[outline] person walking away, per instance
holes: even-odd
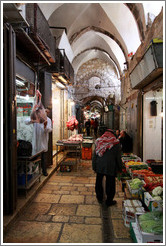
[[[87,132],[87,136],[90,136],[90,129],[91,125],[90,120],[89,118],[88,121],[85,122],[85,127]]]
[[[126,132],[127,131],[122,130],[120,133],[120,134],[119,138],[122,149],[122,152],[125,153],[131,153],[132,151],[133,146],[132,139]]]
[[[120,129],[116,130],[116,138],[119,138],[120,134],[120,130],[118,130]]]
[[[107,206],[111,206],[116,204],[116,200],[113,200],[115,195],[116,189],[116,177],[118,172],[121,172],[122,168],[121,155],[121,149],[119,141],[115,136],[112,131],[108,130],[106,130],[104,134],[100,137],[96,139],[95,144],[95,149],[93,154],[92,163],[92,167],[93,169],[96,173],[96,180],[95,187],[96,197],[99,203],[103,202],[104,195],[103,182],[103,178],[105,175],[106,179],[106,197],[107,195],[106,202],[105,200]]]
[[[97,138],[98,126],[98,121],[96,117],[93,125],[94,125],[94,132],[95,138]]]

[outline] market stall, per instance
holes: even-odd
[[[122,191],[124,191],[124,196],[125,198],[122,203],[122,209],[123,215],[124,225],[129,228],[131,237],[135,243],[163,243],[163,174],[161,174],[161,169],[162,161],[150,161],[142,162],[140,158],[135,155],[131,154],[127,155],[124,154],[122,157],[123,169],[122,174],[118,178],[122,184]],[[152,170],[152,167],[151,163],[159,163],[160,167]]]
[[[76,166],[76,171],[78,167],[78,162],[80,162],[81,154],[81,145],[83,138],[84,137],[80,134],[78,135],[74,135],[67,139],[59,140],[58,140],[56,144],[57,152],[58,154],[58,150],[59,146],[62,150],[63,148],[63,154],[62,158],[58,161],[58,155],[56,155],[56,163],[58,169],[60,166],[60,171],[71,171],[71,166]],[[72,158],[68,158],[72,156]]]

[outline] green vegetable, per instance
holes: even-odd
[[[163,188],[160,186],[155,187],[152,191],[152,195],[154,196],[158,196],[162,195],[163,191]]]
[[[149,221],[144,221],[140,222],[140,224],[142,231],[146,232],[147,233],[162,234],[163,232],[163,226],[161,222],[159,221],[155,222],[157,221],[151,220],[147,220]]]
[[[143,184],[141,180],[137,178],[133,179],[130,183],[131,190],[132,189],[139,189]]]
[[[163,212],[159,211],[151,211],[153,212],[148,212],[143,214],[139,216],[139,220],[141,221],[152,220],[162,220],[163,218]]]
[[[148,212],[143,214],[139,216],[139,223],[141,227],[142,231],[149,233],[159,234],[163,234],[163,213],[160,211],[151,211],[153,212]]]
[[[163,199],[159,196],[154,196],[153,199],[157,201],[159,201]]]

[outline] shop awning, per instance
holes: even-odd
[[[155,80],[156,80],[162,76],[163,72],[163,43],[161,42],[152,42],[148,48],[141,61],[140,62],[131,73],[130,76],[132,89],[141,89],[143,88]]]

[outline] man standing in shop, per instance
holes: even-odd
[[[93,170],[96,172],[96,182],[95,187],[96,197],[99,203],[103,202],[104,195],[103,182],[103,178],[105,175],[106,179],[106,205],[109,206],[115,205],[117,202],[113,199],[115,195],[116,189],[116,177],[118,172],[121,172],[122,168],[121,155],[121,149],[119,141],[111,130],[106,130],[106,131],[101,137],[96,139],[95,145],[95,149],[92,160],[92,166]]]
[[[26,124],[33,124],[33,129],[32,146],[32,155],[34,155],[39,152],[43,151],[41,155],[41,162],[42,172],[44,176],[47,176],[48,174],[46,168],[46,153],[48,150],[49,133],[52,131],[52,124],[51,120],[48,116],[48,115],[50,111],[47,107],[45,110],[47,115],[47,120],[42,123],[37,123],[31,119],[31,121],[27,122],[26,120]]]

